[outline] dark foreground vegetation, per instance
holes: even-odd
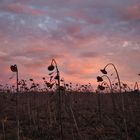
[[[85,93],[61,93],[61,110],[60,107],[60,103],[58,99],[59,94],[55,93],[32,93],[21,93],[17,94],[11,93],[1,93],[0,96],[0,140],[63,140],[125,140],[140,140],[140,92],[120,93],[109,94]],[[124,110],[122,107],[122,98],[124,105]],[[59,125],[61,120],[61,126]],[[61,113],[61,118],[59,117]]]

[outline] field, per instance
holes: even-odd
[[[61,92],[61,100],[59,100],[59,93],[44,93],[30,92],[28,93],[1,93],[0,96],[0,140],[140,140],[140,92],[120,93],[109,94],[85,93],[68,92],[68,93]]]

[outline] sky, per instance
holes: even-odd
[[[140,73],[140,0],[1,0],[0,3],[0,66],[1,64],[0,73],[0,83],[6,83],[10,82],[9,78],[12,74],[9,68],[11,64],[17,64],[18,66],[20,78],[25,79],[33,78],[37,81],[40,81],[42,77],[48,77],[48,72],[47,68],[53,58],[56,60],[62,77],[64,77],[65,81],[69,81],[83,83],[90,83],[97,85],[96,77],[101,74],[99,70],[109,63],[113,63],[118,70],[121,81],[131,84],[137,81],[140,82],[140,78],[137,74]],[[112,72],[115,70],[111,66],[107,68]]]

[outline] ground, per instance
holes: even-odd
[[[41,93],[31,92],[29,93],[1,93],[0,96],[0,140],[140,140],[140,92],[121,93],[107,94],[88,93],[66,92],[61,92],[61,99],[58,93]]]

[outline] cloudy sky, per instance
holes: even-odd
[[[1,63],[0,72],[0,83],[9,82],[9,78],[12,74],[9,68],[10,65],[15,63],[18,65],[20,77],[25,78],[32,77],[37,80],[41,79],[43,77],[48,75],[47,67],[51,61],[52,57],[56,59],[62,75],[66,81],[71,81],[85,83],[91,82],[92,84],[96,84],[96,76],[102,74],[98,71],[108,63],[114,63],[118,69],[122,81],[129,83],[137,81],[140,82],[140,77],[136,74],[140,73],[140,0],[1,0],[0,3],[0,65]],[[112,72],[113,69],[109,68]]]

